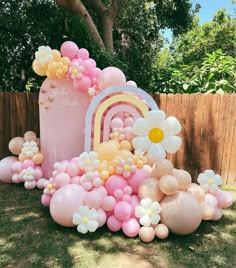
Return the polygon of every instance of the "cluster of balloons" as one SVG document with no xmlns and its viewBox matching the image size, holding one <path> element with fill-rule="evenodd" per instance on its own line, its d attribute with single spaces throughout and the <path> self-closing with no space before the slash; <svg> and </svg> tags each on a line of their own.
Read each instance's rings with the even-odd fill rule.
<svg viewBox="0 0 236 268">
<path fill-rule="evenodd" d="M 41 200 L 43 206 L 49 206 L 52 218 L 59 224 L 63 226 L 77 226 L 77 230 L 82 233 L 93 232 L 106 223 L 109 230 L 114 232 L 122 230 L 125 235 L 129 237 L 139 236 L 142 241 L 149 242 L 156 237 L 163 239 L 167 237 L 170 232 L 181 235 L 189 234 L 195 231 L 203 220 L 219 220 L 222 215 L 222 209 L 231 205 L 233 201 L 232 195 L 226 191 L 222 191 L 217 188 L 215 192 L 207 190 L 200 184 L 192 183 L 191 175 L 187 171 L 175 169 L 170 161 L 166 159 L 159 159 L 153 166 L 145 164 L 145 160 L 140 167 L 135 160 L 137 155 L 126 149 L 122 149 L 117 141 L 112 140 L 100 144 L 96 150 L 88 153 L 84 152 L 78 157 L 55 164 L 51 179 L 44 184 L 45 188 Z M 212 185 L 215 183 L 213 176 L 208 183 Z M 127 171 L 131 171 L 127 176 Z"/>
<path fill-rule="evenodd" d="M 126 84 L 137 86 L 134 81 L 127 81 L 126 83 L 126 78 L 123 72 L 119 69 L 115 67 L 108 67 L 102 70 L 96 66 L 95 60 L 89 57 L 89 53 L 87 49 L 83 48 L 79 48 L 74 42 L 70 41 L 66 41 L 61 45 L 60 50 L 52 49 L 48 46 L 40 46 L 35 54 L 35 59 L 34 59 L 32 67 L 35 73 L 41 76 L 46 76 L 53 79 L 66 79 L 71 81 L 75 89 L 79 92 L 88 94 L 92 98 L 98 94 L 101 91 L 111 86 L 117 85 Z"/>
<path fill-rule="evenodd" d="M 31 131 L 27 131 L 24 135 L 24 137 L 15 137 L 11 139 L 8 146 L 11 153 L 18 156 L 10 156 L 5 158 L 0 161 L 0 180 L 6 183 L 19 183 L 23 182 L 26 189 L 33 189 L 37 187 L 41 189 L 43 188 L 43 184 L 46 180 L 43 177 L 43 173 L 41 167 L 44 158 L 39 148 L 40 146 L 40 142 L 35 132 Z"/>
</svg>

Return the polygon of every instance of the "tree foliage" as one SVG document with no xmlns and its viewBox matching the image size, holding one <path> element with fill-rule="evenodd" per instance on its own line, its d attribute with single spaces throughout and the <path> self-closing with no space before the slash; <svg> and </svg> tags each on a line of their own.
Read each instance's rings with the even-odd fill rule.
<svg viewBox="0 0 236 268">
<path fill-rule="evenodd" d="M 72 1 L 34 0 L 22 1 L 11 0 L 7 1 L 3 0 L 0 3 L 0 28 L 1 32 L 0 39 L 0 60 L 1 64 L 0 69 L 1 74 L 0 81 L 0 91 L 9 91 L 16 90 L 20 91 L 29 90 L 38 90 L 43 79 L 35 75 L 32 70 L 32 62 L 34 57 L 34 53 L 40 45 L 49 45 L 51 48 L 60 49 L 60 45 L 67 40 L 72 40 L 80 46 L 86 48 L 90 51 L 90 56 L 96 60 L 99 67 L 104 68 L 108 66 L 115 66 L 123 70 L 128 78 L 136 81 L 140 87 L 148 89 L 153 76 L 153 65 L 157 51 L 159 51 L 162 44 L 162 38 L 160 32 L 163 27 L 172 27 L 176 33 L 182 32 L 189 28 L 192 24 L 192 17 L 193 11 L 189 0 L 147 1 L 136 0 L 124 1 L 113 1 L 109 0 L 99 1 L 80 0 Z M 113 16 L 112 27 L 110 33 L 112 38 L 105 42 L 105 37 L 108 32 L 103 21 L 106 16 Z M 96 31 L 103 43 L 104 47 L 103 49 L 100 44 L 89 27 L 85 18 L 89 14 Z M 76 10 L 76 4 L 83 4 L 83 12 Z M 182 16 L 174 18 L 175 12 L 181 12 Z M 70 6 L 65 6 L 62 2 L 70 2 Z M 105 12 L 103 17 L 99 11 Z M 117 10 L 115 15 L 110 14 Z M 55 3 L 60 2 L 62 6 Z M 108 44 L 112 39 L 112 44 Z M 100 10 L 98 6 L 100 3 Z"/>
<path fill-rule="evenodd" d="M 201 26 L 197 24 L 197 19 L 195 22 L 195 27 L 191 30 L 174 39 L 170 50 L 164 49 L 159 53 L 155 68 L 155 91 L 166 92 L 236 92 L 236 63 L 235 59 L 236 47 L 235 38 L 236 20 L 229 15 L 225 14 L 225 10 L 220 10 L 214 17 L 212 22 L 206 23 Z"/>
</svg>

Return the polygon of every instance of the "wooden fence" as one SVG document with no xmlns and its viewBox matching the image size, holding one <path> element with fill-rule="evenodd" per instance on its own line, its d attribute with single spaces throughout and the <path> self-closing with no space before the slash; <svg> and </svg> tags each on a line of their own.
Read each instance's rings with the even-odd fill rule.
<svg viewBox="0 0 236 268">
<path fill-rule="evenodd" d="M 161 94 L 153 96 L 160 109 L 165 111 L 167 116 L 173 115 L 178 118 L 182 126 L 181 136 L 183 140 L 181 148 L 175 155 L 167 155 L 176 168 L 180 168 L 189 171 L 195 182 L 199 173 L 207 169 L 212 169 L 217 173 L 221 175 L 226 185 L 232 186 L 236 187 L 236 94 L 213 95 L 197 94 Z M 39 127 L 38 93 L 18 93 L 0 92 L 0 159 L 10 155 L 8 148 L 8 143 L 14 136 L 23 136 L 24 132 L 31 130 L 35 131 L 39 137 L 40 132 Z"/>
</svg>

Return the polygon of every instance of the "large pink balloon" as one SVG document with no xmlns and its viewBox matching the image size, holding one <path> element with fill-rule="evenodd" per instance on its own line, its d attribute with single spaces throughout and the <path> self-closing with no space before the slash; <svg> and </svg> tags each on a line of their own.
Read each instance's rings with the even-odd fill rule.
<svg viewBox="0 0 236 268">
<path fill-rule="evenodd" d="M 50 205 L 50 212 L 53 219 L 59 224 L 66 227 L 71 227 L 75 225 L 72 222 L 73 214 L 77 212 L 78 212 L 78 210 L 79 206 L 84 205 L 84 199 L 87 193 L 82 186 L 75 184 L 70 184 L 68 185 L 63 186 L 58 190 L 56 191 L 51 200 Z"/>
<path fill-rule="evenodd" d="M 132 187 L 132 190 L 133 194 L 137 194 L 138 192 L 139 187 L 142 182 L 149 177 L 149 175 L 147 171 L 143 169 L 138 169 L 127 179 L 128 185 Z"/>
<path fill-rule="evenodd" d="M 202 209 L 200 204 L 198 201 L 191 193 L 183 191 L 178 191 L 175 195 L 169 196 L 165 196 L 161 202 L 161 209 L 162 207 L 161 216 L 161 222 L 165 224 L 169 229 L 173 233 L 181 235 L 185 235 L 189 234 L 193 232 L 197 229 L 200 224 L 202 220 Z"/>
<path fill-rule="evenodd" d="M 115 191 L 115 190 L 119 189 L 122 190 L 128 185 L 126 180 L 121 176 L 117 175 L 113 175 L 109 177 L 105 184 L 105 187 L 109 195 L 113 195 Z"/>
<path fill-rule="evenodd" d="M 232 193 L 228 192 L 230 191 L 218 190 L 220 191 L 216 192 L 216 198 L 218 203 L 218 207 L 222 208 L 226 208 L 232 205 L 233 201 L 233 197 Z"/>
<path fill-rule="evenodd" d="M 73 42 L 71 41 L 68 41 L 64 42 L 61 46 L 60 51 L 63 57 L 67 57 L 72 60 L 72 59 L 76 58 L 78 51 L 79 53 L 79 49 L 78 46 Z"/>
<path fill-rule="evenodd" d="M 12 170 L 12 165 L 19 160 L 18 159 L 18 158 L 14 156 L 10 156 L 3 158 L 0 162 L 0 181 L 7 183 L 12 183 L 12 177 L 14 173 Z"/>
<path fill-rule="evenodd" d="M 76 78 L 73 82 L 73 85 L 74 89 L 81 93 L 86 93 L 89 87 L 92 85 L 90 77 L 84 75 L 81 79 L 77 80 Z"/>
<path fill-rule="evenodd" d="M 98 78 L 98 86 L 100 90 L 103 90 L 109 87 L 117 85 L 121 85 L 126 83 L 126 79 L 124 73 L 119 69 L 115 67 L 108 67 L 104 69 L 103 69 L 100 74 Z"/>
</svg>

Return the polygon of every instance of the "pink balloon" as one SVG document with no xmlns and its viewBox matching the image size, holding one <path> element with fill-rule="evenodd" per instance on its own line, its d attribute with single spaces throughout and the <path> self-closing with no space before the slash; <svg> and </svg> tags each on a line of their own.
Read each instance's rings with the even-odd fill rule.
<svg viewBox="0 0 236 268">
<path fill-rule="evenodd" d="M 132 212 L 131 217 L 133 218 L 137 218 L 135 214 L 135 208 L 140 204 L 140 200 L 138 196 L 136 195 L 132 195 L 131 198 L 131 202 Z"/>
<path fill-rule="evenodd" d="M 107 191 L 105 187 L 104 186 L 100 186 L 100 187 L 95 188 L 92 190 L 99 192 L 102 196 L 103 198 L 107 196 Z"/>
<path fill-rule="evenodd" d="M 61 46 L 60 50 L 61 54 L 63 57 L 67 57 L 72 60 L 72 59 L 76 58 L 77 53 L 79 52 L 79 48 L 78 47 L 74 42 L 70 41 L 65 41 L 67 42 L 64 42 Z"/>
<path fill-rule="evenodd" d="M 121 176 L 117 175 L 113 175 L 109 177 L 105 184 L 105 187 L 109 195 L 113 195 L 116 189 L 120 189 L 122 190 L 128 185 L 126 180 Z"/>
<path fill-rule="evenodd" d="M 129 81 L 127 81 L 126 84 L 129 85 L 136 87 L 137 87 L 137 86 L 136 82 L 135 82 L 131 80 Z"/>
<path fill-rule="evenodd" d="M 78 79 L 73 80 L 73 85 L 74 89 L 81 93 L 86 93 L 89 87 L 91 87 L 92 83 L 91 85 L 91 79 L 87 76 L 84 75 L 81 79 L 78 80 Z"/>
<path fill-rule="evenodd" d="M 42 178 L 43 174 L 42 170 L 40 166 L 36 166 L 34 169 L 35 170 L 35 174 L 34 179 L 37 181 Z"/>
<path fill-rule="evenodd" d="M 101 72 L 101 69 L 96 67 L 97 68 L 93 67 L 91 71 L 90 76 L 92 78 L 96 78 L 97 80 Z"/>
<path fill-rule="evenodd" d="M 127 235 L 129 237 L 136 237 L 134 236 L 138 235 L 140 229 L 140 225 L 137 219 L 132 218 L 125 220 L 122 224 L 122 229 L 126 236 Z"/>
<path fill-rule="evenodd" d="M 12 165 L 18 161 L 18 158 L 14 156 L 9 156 L 4 158 L 0 161 L 0 181 L 1 181 L 5 183 L 12 183 L 12 177 L 14 173 L 12 170 Z"/>
<path fill-rule="evenodd" d="M 78 165 L 77 164 L 72 162 L 73 163 L 70 163 L 67 167 L 66 171 L 70 176 L 74 176 L 78 175 L 79 171 Z"/>
<path fill-rule="evenodd" d="M 223 191 L 219 190 L 220 191 L 216 192 L 216 196 L 218 204 L 218 207 L 222 208 L 226 208 L 232 205 L 233 201 L 233 196 L 230 192 L 222 190 Z"/>
<path fill-rule="evenodd" d="M 80 176 L 74 176 L 73 178 L 72 176 L 70 183 L 73 184 L 80 184 Z"/>
<path fill-rule="evenodd" d="M 58 189 L 65 185 L 70 184 L 70 176 L 66 173 L 60 173 L 56 175 L 55 178 L 56 188 Z"/>
<path fill-rule="evenodd" d="M 50 204 L 50 211 L 51 215 L 55 222 L 56 222 L 61 225 L 67 227 L 71 227 L 75 225 L 72 222 L 73 214 L 78 212 L 78 210 L 79 206 L 84 205 L 84 200 L 87 193 L 82 186 L 75 184 L 70 184 L 62 187 L 58 190 L 55 193 L 52 197 Z"/>
<path fill-rule="evenodd" d="M 84 69 L 83 73 L 87 75 L 89 75 L 91 72 L 93 68 L 91 62 L 87 60 L 84 60 L 80 62 L 80 65 L 84 67 Z"/>
<path fill-rule="evenodd" d="M 24 169 L 27 169 L 29 167 L 34 167 L 34 162 L 31 160 L 25 160 L 22 165 L 23 170 Z"/>
<path fill-rule="evenodd" d="M 116 232 L 120 230 L 122 226 L 121 220 L 120 222 L 117 218 L 116 220 L 116 217 L 113 215 L 112 215 L 108 217 L 107 223 L 108 229 L 114 232 Z"/>
<path fill-rule="evenodd" d="M 99 227 L 103 226 L 106 222 L 107 218 L 106 212 L 102 209 L 100 208 L 98 209 L 97 210 L 97 211 L 99 215 L 98 221 Z"/>
<path fill-rule="evenodd" d="M 133 193 L 133 194 L 137 194 L 138 192 L 139 187 L 142 182 L 149 177 L 149 175 L 147 171 L 142 169 L 138 169 L 127 179 L 128 184 L 132 187 Z"/>
<path fill-rule="evenodd" d="M 90 58 L 88 59 L 94 68 L 96 68 L 96 61 L 94 59 Z"/>
<path fill-rule="evenodd" d="M 88 60 L 89 58 L 89 53 L 87 49 L 83 48 L 79 49 L 77 53 L 77 57 L 84 60 Z"/>
<path fill-rule="evenodd" d="M 114 208 L 114 214 L 117 219 L 122 221 L 125 220 L 126 220 L 131 216 L 132 212 L 132 208 L 130 204 L 128 202 L 124 201 L 121 201 L 117 203 Z"/>
<path fill-rule="evenodd" d="M 41 197 L 41 202 L 43 206 L 48 207 L 49 207 L 51 199 L 52 198 L 51 195 L 49 195 L 43 194 Z"/>
<path fill-rule="evenodd" d="M 116 201 L 114 197 L 112 196 L 107 196 L 103 199 L 102 208 L 103 209 L 106 211 L 111 211 L 113 210 L 116 203 Z"/>
<path fill-rule="evenodd" d="M 24 187 L 28 190 L 34 189 L 36 186 L 36 181 L 34 180 L 32 181 L 27 181 L 24 183 Z"/>
<path fill-rule="evenodd" d="M 99 192 L 95 191 L 90 191 L 92 192 L 88 192 L 85 198 L 85 203 L 88 207 L 97 209 L 98 207 L 99 209 L 103 201 L 103 197 Z"/>
<path fill-rule="evenodd" d="M 21 152 L 21 150 L 25 141 L 23 137 L 13 137 L 15 138 L 11 139 L 8 145 L 10 152 L 16 155 L 19 155 Z"/>
<path fill-rule="evenodd" d="M 22 162 L 18 161 L 16 161 L 16 162 L 12 164 L 12 168 L 11 168 L 14 173 L 20 173 L 22 169 Z"/>
<path fill-rule="evenodd" d="M 119 69 L 115 67 L 108 67 L 104 69 L 103 69 L 100 74 L 98 78 L 98 85 L 100 90 L 103 90 L 109 87 L 117 85 L 121 85 L 126 83 L 126 79 L 124 73 Z"/>
<path fill-rule="evenodd" d="M 216 197 L 212 194 L 210 193 L 206 193 L 205 196 L 205 202 L 210 205 L 216 208 L 217 206 L 217 201 Z"/>
<path fill-rule="evenodd" d="M 41 179 L 37 180 L 37 188 L 42 189 L 46 188 L 44 187 L 45 183 L 47 180 L 43 178 L 39 178 Z"/>
<path fill-rule="evenodd" d="M 214 214 L 212 218 L 213 221 L 217 221 L 218 220 L 222 217 L 223 213 L 223 212 L 222 208 L 216 207 L 218 208 L 215 208 Z"/>
<path fill-rule="evenodd" d="M 116 118 L 118 117 L 114 118 L 113 118 L 110 123 L 111 128 L 123 128 L 124 127 L 124 123 L 122 119 L 120 118 Z"/>
<path fill-rule="evenodd" d="M 22 182 L 20 177 L 19 174 L 15 174 L 17 173 L 13 174 L 12 178 L 12 182 L 17 184 Z"/>
<path fill-rule="evenodd" d="M 134 117 L 129 117 L 125 118 L 124 122 L 124 126 L 127 127 L 133 127 L 133 125 L 135 121 L 133 118 Z"/>
<path fill-rule="evenodd" d="M 124 129 L 125 139 L 126 139 L 130 141 L 132 141 L 132 140 L 135 136 L 133 133 L 133 128 L 131 127 L 125 127 Z"/>
</svg>

